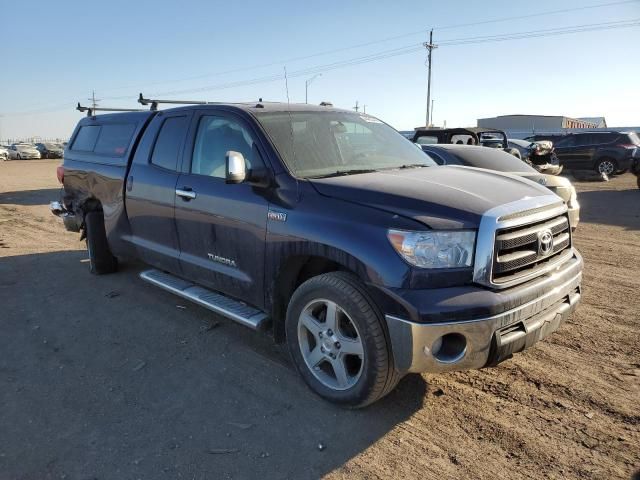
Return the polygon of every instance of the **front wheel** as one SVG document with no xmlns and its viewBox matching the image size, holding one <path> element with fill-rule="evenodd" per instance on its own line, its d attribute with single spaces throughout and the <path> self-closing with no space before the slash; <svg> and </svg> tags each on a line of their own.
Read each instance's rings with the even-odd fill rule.
<svg viewBox="0 0 640 480">
<path fill-rule="evenodd" d="M 358 408 L 373 403 L 388 393 L 395 387 L 401 376 L 395 371 L 382 317 L 360 282 L 352 275 L 342 272 L 334 272 L 314 277 L 304 283 L 294 292 L 287 311 L 286 330 L 288 348 L 297 370 L 311 389 L 326 400 L 349 407 Z"/>
<path fill-rule="evenodd" d="M 608 176 L 614 175 L 618 169 L 617 163 L 614 159 L 606 158 L 602 158 L 597 161 L 595 169 L 597 173 L 601 174 L 604 173 Z"/>
</svg>

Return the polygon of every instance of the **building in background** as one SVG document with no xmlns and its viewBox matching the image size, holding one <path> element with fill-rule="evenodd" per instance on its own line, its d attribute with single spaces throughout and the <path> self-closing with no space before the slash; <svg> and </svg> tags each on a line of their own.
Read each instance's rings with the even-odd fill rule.
<svg viewBox="0 0 640 480">
<path fill-rule="evenodd" d="M 580 120 L 596 124 L 596 128 L 604 128 L 604 129 L 608 128 L 606 122 L 605 117 L 582 117 L 578 119 Z"/>
<path fill-rule="evenodd" d="M 606 120 L 602 117 L 575 118 L 564 116 L 534 115 L 504 115 L 496 117 L 477 119 L 477 127 L 501 129 L 505 131 L 509 137 L 516 138 L 522 138 L 533 134 L 556 133 L 564 133 L 574 130 L 580 130 L 596 128 L 606 128 Z"/>
</svg>

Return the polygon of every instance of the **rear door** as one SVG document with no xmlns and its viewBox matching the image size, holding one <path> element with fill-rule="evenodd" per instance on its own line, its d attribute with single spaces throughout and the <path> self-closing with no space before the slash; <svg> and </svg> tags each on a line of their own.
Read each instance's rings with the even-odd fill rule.
<svg viewBox="0 0 640 480">
<path fill-rule="evenodd" d="M 183 174 L 178 178 L 177 189 L 182 192 L 176 199 L 175 217 L 181 250 L 180 257 L 181 268 L 187 278 L 226 294 L 259 306 L 263 305 L 265 239 L 268 207 L 267 190 L 253 186 L 248 183 L 227 184 L 225 180 L 225 152 L 234 151 L 242 153 L 249 169 L 264 166 L 260 147 L 256 141 L 257 133 L 252 126 L 234 114 L 220 111 L 202 110 L 195 115 L 183 163 Z M 192 192 L 189 196 L 183 192 Z"/>
<path fill-rule="evenodd" d="M 141 145 L 133 163 L 126 182 L 126 206 L 132 232 L 131 242 L 135 245 L 142 260 L 149 264 L 174 273 L 180 273 L 179 246 L 174 214 L 176 196 L 175 192 L 186 136 L 192 115 L 188 110 L 167 114 L 162 112 L 157 115 L 144 137 L 152 139 L 152 145 Z"/>
</svg>

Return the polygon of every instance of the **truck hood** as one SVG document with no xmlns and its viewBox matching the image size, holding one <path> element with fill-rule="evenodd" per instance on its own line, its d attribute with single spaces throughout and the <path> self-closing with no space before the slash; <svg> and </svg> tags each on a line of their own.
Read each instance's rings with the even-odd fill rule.
<svg viewBox="0 0 640 480">
<path fill-rule="evenodd" d="M 534 182 L 511 175 L 481 169 L 453 166 L 439 166 L 412 169 L 380 171 L 369 173 L 310 180 L 319 194 L 375 208 L 411 218 L 435 229 L 454 228 L 477 228 L 484 213 L 494 207 L 527 198 L 549 195 L 549 190 Z"/>
</svg>

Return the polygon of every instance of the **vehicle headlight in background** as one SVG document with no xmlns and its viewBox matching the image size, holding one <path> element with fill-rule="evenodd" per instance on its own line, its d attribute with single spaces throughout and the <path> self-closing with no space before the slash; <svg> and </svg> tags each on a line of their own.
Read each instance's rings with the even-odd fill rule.
<svg viewBox="0 0 640 480">
<path fill-rule="evenodd" d="M 476 235 L 475 231 L 464 230 L 446 231 L 412 231 L 388 230 L 388 238 L 391 244 L 404 260 L 410 264 L 422 268 L 445 268 L 468 267 L 472 265 Z"/>
<path fill-rule="evenodd" d="M 580 205 L 578 205 L 577 193 L 575 187 L 571 186 L 571 193 L 570 198 L 567 204 L 569 208 L 576 208 Z"/>
</svg>

